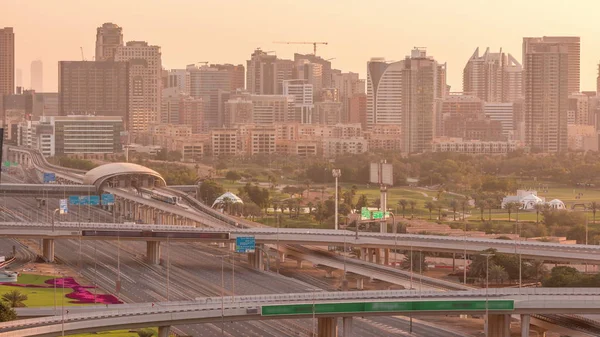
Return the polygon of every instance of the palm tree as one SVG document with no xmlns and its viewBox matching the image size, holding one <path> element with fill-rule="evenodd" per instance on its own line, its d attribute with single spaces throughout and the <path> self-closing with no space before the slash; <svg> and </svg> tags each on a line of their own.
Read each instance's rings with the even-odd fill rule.
<svg viewBox="0 0 600 337">
<path fill-rule="evenodd" d="M 466 214 L 466 209 L 469 204 L 469 200 L 468 196 L 465 196 L 464 199 L 462 199 L 461 203 L 462 207 L 462 212 L 463 214 L 462 219 L 464 222 Z"/>
<path fill-rule="evenodd" d="M 539 213 L 544 210 L 544 205 L 542 204 L 536 204 L 534 205 L 534 209 L 536 212 L 536 224 L 539 223 Z"/>
<path fill-rule="evenodd" d="M 488 206 L 486 202 L 487 201 L 482 200 L 478 200 L 476 204 L 476 207 L 480 210 L 481 214 L 481 220 L 484 221 L 484 212 L 487 206 Z"/>
<path fill-rule="evenodd" d="M 488 221 L 491 221 L 491 211 L 494 207 L 496 205 L 496 201 L 493 199 L 487 199 L 485 202 L 487 206 L 488 210 Z"/>
<path fill-rule="evenodd" d="M 310 188 L 310 187 L 312 183 L 313 182 L 309 179 L 306 179 L 304 182 L 304 184 L 307 188 L 307 198 L 309 198 Z"/>
<path fill-rule="evenodd" d="M 429 201 L 425 203 L 425 208 L 429 210 L 429 218 L 431 221 L 432 217 L 432 210 L 435 209 L 435 205 L 434 203 Z"/>
<path fill-rule="evenodd" d="M 443 204 L 442 203 L 438 201 L 435 205 L 438 211 L 438 220 L 441 220 L 441 211 L 443 207 Z"/>
<path fill-rule="evenodd" d="M 508 274 L 503 266 L 498 265 L 494 265 L 490 267 L 489 272 L 489 277 L 493 279 L 497 283 L 503 283 L 504 280 L 508 278 Z"/>
<path fill-rule="evenodd" d="M 508 214 L 508 220 L 510 223 L 511 219 L 511 215 L 514 208 L 514 202 L 509 202 L 505 204 L 504 208 L 507 210 Z"/>
<path fill-rule="evenodd" d="M 307 206 L 309 209 L 309 215 L 312 215 L 312 209 L 314 205 L 313 203 L 309 201 L 307 204 Z"/>
<path fill-rule="evenodd" d="M 28 296 L 24 294 L 17 290 L 13 290 L 9 292 L 2 295 L 2 299 L 9 303 L 9 305 L 13 308 L 20 307 L 24 307 L 25 305 L 23 302 L 27 300 Z"/>
<path fill-rule="evenodd" d="M 149 329 L 142 329 L 137 331 L 138 337 L 151 337 L 155 335 L 154 331 Z"/>
<path fill-rule="evenodd" d="M 224 197 L 222 201 L 223 208 L 226 213 L 230 213 L 230 209 L 232 204 L 233 204 L 233 200 L 231 198 L 227 197 Z"/>
<path fill-rule="evenodd" d="M 600 203 L 596 202 L 597 201 L 593 201 L 589 204 L 588 209 L 589 207 L 592 211 L 593 215 L 593 222 L 595 225 L 595 221 L 596 213 L 600 208 Z"/>
<path fill-rule="evenodd" d="M 408 201 L 404 199 L 402 199 L 398 201 L 398 205 L 402 208 L 402 217 L 405 218 L 405 209 L 408 203 Z"/>
<path fill-rule="evenodd" d="M 456 212 L 458 208 L 458 201 L 456 199 L 452 199 L 449 204 L 450 207 L 453 211 L 453 220 L 456 221 Z"/>
<path fill-rule="evenodd" d="M 410 199 L 409 204 L 411 208 L 411 220 L 413 217 L 414 211 L 416 204 L 417 204 L 415 200 L 411 200 Z"/>
</svg>

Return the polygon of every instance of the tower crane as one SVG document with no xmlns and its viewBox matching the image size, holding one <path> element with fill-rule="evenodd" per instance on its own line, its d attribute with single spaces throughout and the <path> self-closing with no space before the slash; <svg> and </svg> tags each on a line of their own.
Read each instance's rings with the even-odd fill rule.
<svg viewBox="0 0 600 337">
<path fill-rule="evenodd" d="M 207 66 L 209 62 L 207 61 L 200 61 L 196 63 L 200 64 L 204 64 L 204 66 Z"/>
<path fill-rule="evenodd" d="M 317 56 L 316 55 L 317 47 L 318 44 L 327 45 L 328 45 L 328 42 L 296 42 L 282 41 L 274 42 L 274 43 L 279 44 L 312 44 L 313 46 L 313 55 Z"/>
<path fill-rule="evenodd" d="M 83 47 L 80 47 L 82 61 L 86 61 L 84 56 Z"/>
</svg>

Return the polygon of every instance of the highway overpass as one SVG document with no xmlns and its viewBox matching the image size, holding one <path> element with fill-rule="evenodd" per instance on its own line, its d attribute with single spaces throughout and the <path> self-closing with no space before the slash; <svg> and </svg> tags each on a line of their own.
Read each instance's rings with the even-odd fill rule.
<svg viewBox="0 0 600 337">
<path fill-rule="evenodd" d="M 150 237 L 146 234 L 152 231 L 161 232 L 202 233 L 211 235 L 202 238 L 209 239 L 212 234 L 215 242 L 234 242 L 237 237 L 254 236 L 257 243 L 262 244 L 329 246 L 343 247 L 344 245 L 368 249 L 379 249 L 420 250 L 432 252 L 445 252 L 462 254 L 466 250 L 467 254 L 475 254 L 492 247 L 501 253 L 520 254 L 523 258 L 540 259 L 561 262 L 570 262 L 600 264 L 600 245 L 566 245 L 533 241 L 519 241 L 428 235 L 398 234 L 387 234 L 367 232 L 359 233 L 343 230 L 291 229 L 264 228 L 198 228 L 187 226 L 131 224 L 67 223 L 56 223 L 54 233 L 49 224 L 34 223 L 6 222 L 0 224 L 0 237 L 55 239 L 67 238 L 71 239 L 80 237 L 85 240 L 137 240 L 158 242 L 167 240 L 178 241 L 194 241 L 200 238 L 192 235 L 175 234 Z M 223 233 L 229 233 L 229 238 L 217 237 Z"/>
<path fill-rule="evenodd" d="M 62 311 L 55 316 L 0 323 L 0 337 L 44 337 L 55 336 L 64 331 L 69 334 L 160 326 L 159 336 L 168 336 L 169 327 L 173 325 L 218 322 L 223 321 L 264 320 L 298 318 L 311 318 L 318 321 L 318 335 L 325 337 L 336 336 L 338 318 L 343 318 L 345 335 L 350 337 L 352 329 L 352 317 L 362 317 L 388 315 L 482 315 L 489 311 L 489 335 L 497 337 L 510 336 L 510 315 L 521 315 L 521 321 L 529 322 L 531 314 L 558 314 L 567 312 L 581 314 L 600 313 L 600 288 L 523 288 L 519 289 L 494 289 L 456 292 L 423 292 L 419 294 L 408 291 L 384 291 L 313 293 L 202 298 L 196 301 L 132 304 L 120 306 L 110 306 L 104 310 L 75 313 L 77 309 L 64 315 Z M 19 309 L 19 315 L 31 317 L 52 314 L 54 309 L 24 309 Z M 529 336 L 529 325 L 522 324 L 522 336 Z"/>
</svg>

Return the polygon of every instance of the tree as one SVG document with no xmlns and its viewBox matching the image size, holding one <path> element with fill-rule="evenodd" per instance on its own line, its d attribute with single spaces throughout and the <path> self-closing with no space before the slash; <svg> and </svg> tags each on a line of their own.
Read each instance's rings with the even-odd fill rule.
<svg viewBox="0 0 600 337">
<path fill-rule="evenodd" d="M 356 204 L 356 210 L 359 211 L 363 208 L 361 207 L 367 207 L 368 205 L 368 199 L 367 195 L 363 194 L 361 194 L 358 199 L 358 200 Z"/>
<path fill-rule="evenodd" d="M 409 202 L 411 210 L 411 219 L 412 219 L 414 214 L 414 210 L 416 205 L 417 204 L 415 200 L 410 200 Z"/>
<path fill-rule="evenodd" d="M 199 188 L 199 196 L 201 201 L 208 205 L 212 205 L 216 198 L 222 195 L 225 191 L 222 185 L 215 181 L 211 179 L 202 182 Z"/>
<path fill-rule="evenodd" d="M 479 254 L 473 255 L 473 259 L 469 267 L 468 273 L 469 277 L 474 278 L 482 279 L 486 277 L 486 266 L 492 267 L 496 264 L 492 257 L 489 257 L 489 263 L 488 265 L 487 257 L 482 254 L 495 254 L 497 250 L 493 249 L 488 249 Z"/>
<path fill-rule="evenodd" d="M 442 216 L 441 211 L 443 207 L 443 203 L 439 201 L 438 200 L 435 204 L 435 206 L 438 211 L 438 220 L 439 222 L 442 218 Z"/>
<path fill-rule="evenodd" d="M 140 329 L 142 330 L 138 330 L 137 333 L 139 337 L 151 337 L 155 335 L 154 331 L 150 329 Z"/>
<path fill-rule="evenodd" d="M 483 200 L 478 200 L 476 204 L 477 208 L 480 210 L 481 214 L 481 220 L 484 221 L 484 212 L 487 206 L 487 203 Z"/>
<path fill-rule="evenodd" d="M 588 207 L 589 208 L 592 210 L 593 216 L 593 223 L 595 224 L 596 213 L 600 208 L 600 203 L 594 201 L 590 203 Z"/>
<path fill-rule="evenodd" d="M 503 283 L 505 279 L 508 279 L 508 274 L 504 268 L 505 267 L 503 267 L 499 265 L 495 265 L 489 268 L 489 278 L 496 281 L 494 282 L 497 283 Z"/>
<path fill-rule="evenodd" d="M 231 170 L 227 172 L 225 176 L 226 179 L 231 181 L 233 183 L 238 180 L 241 179 L 241 175 L 236 171 Z"/>
<path fill-rule="evenodd" d="M 436 207 L 434 203 L 430 201 L 429 201 L 425 203 L 425 208 L 429 210 L 429 220 L 433 219 L 432 218 L 432 212 Z"/>
<path fill-rule="evenodd" d="M 485 202 L 486 206 L 488 209 L 488 221 L 491 221 L 491 211 L 495 206 L 497 204 L 495 200 L 493 199 L 487 199 Z"/>
<path fill-rule="evenodd" d="M 452 199 L 449 204 L 450 207 L 453 211 L 453 220 L 456 221 L 456 212 L 459 206 L 458 201 L 456 199 Z"/>
<path fill-rule="evenodd" d="M 427 253 L 423 253 L 422 251 L 409 251 L 405 251 L 404 254 L 405 257 L 401 263 L 401 268 L 404 269 L 415 272 L 420 273 L 427 270 L 428 266 L 426 261 Z"/>
<path fill-rule="evenodd" d="M 539 281 L 546 277 L 548 271 L 545 265 L 543 260 L 532 260 L 526 262 L 523 269 L 526 278 L 531 279 L 535 279 L 533 280 Z"/>
<path fill-rule="evenodd" d="M 17 290 L 13 290 L 9 292 L 2 295 L 2 299 L 7 302 L 10 306 L 12 308 L 20 307 L 24 307 L 25 306 L 24 301 L 28 300 L 28 296 L 24 294 Z"/>
<path fill-rule="evenodd" d="M 462 219 L 464 222 L 466 215 L 466 210 L 469 206 L 469 199 L 466 195 L 461 201 L 462 209 Z"/>
<path fill-rule="evenodd" d="M 518 208 L 520 208 L 520 203 L 516 202 L 510 202 L 505 204 L 505 209 L 507 210 L 508 214 L 508 219 L 509 223 L 511 220 L 511 216 L 512 212 L 516 210 L 518 211 Z"/>
<path fill-rule="evenodd" d="M 9 304 L 3 301 L 0 301 L 0 322 L 5 322 L 10 321 L 16 319 L 17 316 L 15 310 L 9 306 Z"/>
<path fill-rule="evenodd" d="M 310 179 L 306 179 L 304 182 L 304 184 L 306 187 L 307 192 L 307 196 L 306 196 L 308 200 L 310 193 L 310 189 L 312 182 Z"/>
<path fill-rule="evenodd" d="M 398 205 L 402 208 L 402 217 L 405 218 L 405 210 L 408 203 L 408 201 L 404 199 L 402 199 L 398 201 Z"/>
<path fill-rule="evenodd" d="M 578 286 L 581 282 L 582 276 L 576 268 L 565 266 L 557 266 L 552 269 L 549 277 L 543 281 L 543 287 L 569 287 Z"/>
<path fill-rule="evenodd" d="M 543 212 L 544 206 L 543 204 L 536 204 L 534 205 L 534 209 L 536 212 L 536 223 L 539 223 L 539 215 L 542 210 Z"/>
</svg>

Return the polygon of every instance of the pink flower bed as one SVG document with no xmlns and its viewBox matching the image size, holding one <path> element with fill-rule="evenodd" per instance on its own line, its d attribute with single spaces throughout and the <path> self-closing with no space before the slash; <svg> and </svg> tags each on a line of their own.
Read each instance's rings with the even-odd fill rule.
<svg viewBox="0 0 600 337">
<path fill-rule="evenodd" d="M 95 303 L 100 304 L 122 304 L 123 302 L 113 295 L 107 294 L 99 294 L 95 295 L 86 289 L 94 289 L 94 286 L 82 286 L 71 277 L 61 278 L 50 279 L 44 282 L 48 285 L 37 285 L 13 283 L 0 283 L 2 285 L 32 288 L 54 288 L 55 284 L 57 288 L 69 288 L 73 291 L 65 296 L 71 299 L 70 303 L 85 304 L 91 304 Z"/>
</svg>

